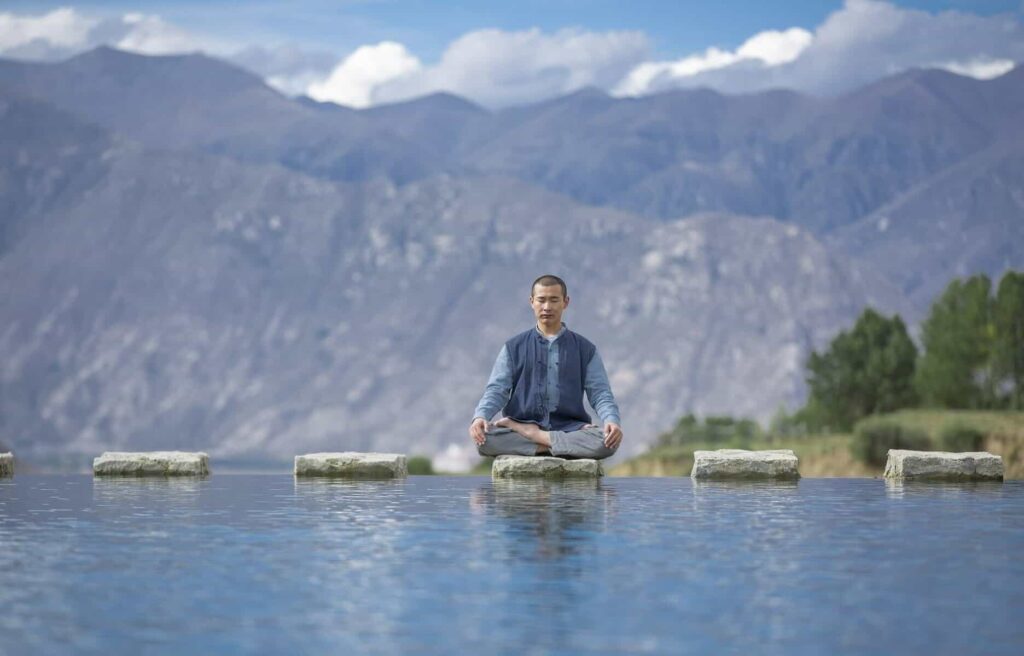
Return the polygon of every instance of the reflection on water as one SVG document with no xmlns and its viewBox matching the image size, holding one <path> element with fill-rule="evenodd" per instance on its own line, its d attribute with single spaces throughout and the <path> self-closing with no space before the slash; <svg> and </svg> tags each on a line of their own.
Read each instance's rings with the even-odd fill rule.
<svg viewBox="0 0 1024 656">
<path fill-rule="evenodd" d="M 995 497 L 1002 497 L 1006 489 L 1003 482 L 981 481 L 947 482 L 907 481 L 892 479 L 885 479 L 885 486 L 887 497 L 897 499 L 913 496 L 924 498 L 939 498 L 954 499 L 968 495 L 979 495 Z"/>
<path fill-rule="evenodd" d="M 148 504 L 158 504 L 171 506 L 196 500 L 203 485 L 209 484 L 209 479 L 204 478 L 176 477 L 157 478 L 153 477 L 94 477 L 92 481 L 93 500 L 98 504 L 109 504 L 113 505 L 141 503 Z"/>
<path fill-rule="evenodd" d="M 892 653 L 1020 653 L 1024 644 L 1024 597 L 1024 484 L 887 484 L 878 479 L 810 480 L 782 483 L 692 482 L 689 478 L 525 481 L 462 477 L 416 477 L 394 481 L 295 479 L 289 475 L 220 475 L 204 479 L 94 479 L 84 476 L 22 476 L 0 484 L 0 654 L 287 653 L 877 653 L 880 645 Z"/>
<path fill-rule="evenodd" d="M 186 477 L 95 477 L 92 481 L 92 515 L 101 518 L 113 529 L 122 530 L 126 527 L 143 525 L 152 520 L 161 522 L 161 526 L 152 526 L 142 537 L 148 540 L 166 538 L 170 531 L 181 530 L 195 522 L 200 509 L 202 489 L 209 484 L 209 479 Z"/>
<path fill-rule="evenodd" d="M 492 513 L 503 520 L 513 538 L 511 545 L 514 556 L 527 556 L 542 559 L 554 559 L 577 553 L 582 545 L 596 532 L 604 530 L 613 511 L 614 491 L 602 487 L 598 480 L 574 480 L 560 481 L 497 479 L 474 490 L 470 499 L 470 509 L 475 513 Z"/>
<path fill-rule="evenodd" d="M 293 488 L 297 496 L 301 496 L 308 499 L 328 503 L 343 499 L 369 499 L 385 497 L 390 498 L 401 494 L 404 490 L 408 480 L 403 478 L 375 480 L 360 480 L 324 477 L 320 478 L 294 477 Z"/>
<path fill-rule="evenodd" d="M 781 491 L 795 491 L 799 486 L 799 480 L 762 480 L 740 481 L 710 480 L 691 479 L 692 487 L 695 493 L 715 491 L 727 491 L 739 494 L 749 493 L 759 495 Z"/>
<path fill-rule="evenodd" d="M 331 478 L 296 478 L 293 484 L 294 496 L 304 509 L 312 511 L 325 511 L 341 513 L 353 521 L 380 519 L 394 514 L 400 507 L 405 497 L 407 479 L 371 480 L 355 480 Z"/>
</svg>

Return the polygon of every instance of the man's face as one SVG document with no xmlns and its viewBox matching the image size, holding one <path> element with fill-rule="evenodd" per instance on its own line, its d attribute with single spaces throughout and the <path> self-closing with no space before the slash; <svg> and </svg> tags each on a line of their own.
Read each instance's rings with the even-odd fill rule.
<svg viewBox="0 0 1024 656">
<path fill-rule="evenodd" d="M 547 326 L 560 326 L 562 314 L 569 302 L 569 297 L 563 296 L 561 286 L 557 284 L 550 286 L 543 286 L 539 284 L 534 286 L 530 300 L 535 316 L 540 324 Z"/>
</svg>

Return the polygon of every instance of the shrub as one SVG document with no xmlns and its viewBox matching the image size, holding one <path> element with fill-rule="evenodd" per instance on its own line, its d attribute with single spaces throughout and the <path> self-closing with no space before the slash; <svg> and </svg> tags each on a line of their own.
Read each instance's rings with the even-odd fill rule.
<svg viewBox="0 0 1024 656">
<path fill-rule="evenodd" d="M 858 424 L 851 445 L 853 456 L 865 464 L 880 466 L 885 465 L 887 458 L 888 450 L 893 449 L 927 450 L 931 449 L 931 440 L 925 432 L 917 429 L 908 428 L 891 421 L 866 421 Z"/>
<path fill-rule="evenodd" d="M 407 463 L 408 473 L 412 475 L 431 475 L 435 473 L 433 469 L 431 460 L 424 456 L 411 456 Z"/>
<path fill-rule="evenodd" d="M 717 444 L 733 446 L 749 445 L 752 441 L 761 437 L 763 432 L 756 421 L 728 416 L 708 416 L 700 420 L 691 413 L 680 418 L 673 429 L 659 436 L 656 446 L 665 447 L 690 446 L 694 444 Z"/>
<path fill-rule="evenodd" d="M 943 429 L 940 435 L 940 443 L 943 449 L 947 451 L 961 452 L 980 451 L 983 445 L 985 434 L 977 429 L 963 424 L 954 424 Z"/>
</svg>

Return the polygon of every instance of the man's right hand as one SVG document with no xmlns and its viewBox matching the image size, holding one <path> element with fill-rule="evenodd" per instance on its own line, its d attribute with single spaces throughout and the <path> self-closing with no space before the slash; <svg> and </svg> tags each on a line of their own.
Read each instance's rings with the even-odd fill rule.
<svg viewBox="0 0 1024 656">
<path fill-rule="evenodd" d="M 469 433 L 474 442 L 479 446 L 484 444 L 486 439 L 487 422 L 481 417 L 474 418 L 474 419 L 469 428 Z"/>
</svg>

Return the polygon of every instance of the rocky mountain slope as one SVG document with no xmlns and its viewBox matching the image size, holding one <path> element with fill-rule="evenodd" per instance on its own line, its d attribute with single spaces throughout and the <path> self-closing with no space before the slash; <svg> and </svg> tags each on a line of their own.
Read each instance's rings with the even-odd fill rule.
<svg viewBox="0 0 1024 656">
<path fill-rule="evenodd" d="M 913 317 L 952 274 L 1022 266 L 1021 147 L 1007 135 L 1024 105 L 1019 70 L 985 83 L 925 71 L 893 78 L 834 102 L 780 91 L 733 98 L 699 90 L 621 101 L 590 90 L 544 104 L 492 113 L 445 94 L 363 111 L 284 98 L 245 72 L 204 57 L 143 57 L 102 49 L 56 65 L 0 62 L 0 380 L 0 438 L 28 458 L 118 448 L 201 448 L 220 458 L 284 458 L 303 450 L 370 449 L 431 453 L 466 440 L 465 427 L 502 340 L 531 324 L 528 285 L 539 273 L 557 272 L 570 282 L 568 324 L 599 343 L 619 399 L 628 437 L 622 453 L 634 453 L 683 412 L 728 412 L 766 418 L 782 403 L 794 408 L 804 397 L 802 361 L 869 305 Z"/>
</svg>

